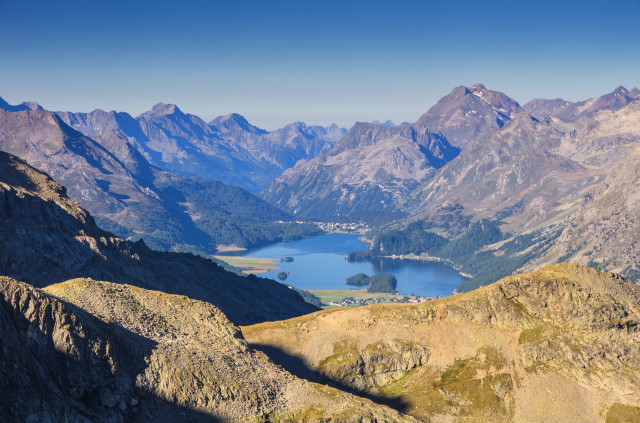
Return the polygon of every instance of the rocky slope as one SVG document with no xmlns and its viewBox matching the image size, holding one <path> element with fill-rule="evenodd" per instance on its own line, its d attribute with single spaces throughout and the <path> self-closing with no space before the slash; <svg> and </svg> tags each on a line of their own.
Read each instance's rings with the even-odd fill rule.
<svg viewBox="0 0 640 423">
<path fill-rule="evenodd" d="M 95 279 L 130 284 L 207 301 L 217 306 L 235 323 L 243 323 L 270 320 L 304 314 L 316 310 L 288 287 L 268 279 L 239 276 L 225 271 L 209 260 L 188 254 L 155 252 L 146 247 L 143 242 L 128 242 L 100 229 L 95 224 L 93 218 L 76 203 L 67 197 L 64 189 L 45 174 L 34 169 L 16 157 L 0 151 L 0 255 L 0 274 L 13 277 L 40 287 L 78 277 L 90 277 Z"/>
<path fill-rule="evenodd" d="M 183 113 L 176 105 L 160 103 L 136 118 L 126 113 L 97 110 L 87 113 L 56 112 L 64 121 L 78 131 L 92 137 L 111 130 L 122 132 L 148 161 L 159 168 L 183 176 L 217 180 L 253 191 L 260 190 L 269 182 L 301 159 L 310 159 L 325 151 L 342 137 L 347 130 L 333 125 L 328 127 L 310 126 L 298 122 L 272 132 L 267 132 L 248 123 L 245 118 L 237 114 L 221 116 L 208 123 L 194 115 Z"/>
<path fill-rule="evenodd" d="M 559 264 L 536 271 L 513 276 L 473 292 L 415 305 L 377 305 L 345 310 L 330 310 L 281 322 L 267 323 L 241 328 L 247 341 L 296 373 L 312 380 L 320 380 L 386 401 L 405 413 L 432 422 L 533 422 L 572 422 L 633 421 L 640 418 L 640 360 L 638 323 L 640 319 L 640 288 L 618 276 L 574 264 Z"/>
<path fill-rule="evenodd" d="M 291 217 L 242 189 L 225 185 L 216 181 L 202 181 L 181 177 L 162 171 L 148 162 L 138 150 L 132 140 L 120 132 L 106 129 L 92 139 L 70 128 L 55 114 L 45 111 L 6 112 L 0 109 L 0 149 L 20 156 L 31 164 L 49 173 L 54 179 L 68 187 L 70 196 L 78 201 L 92 213 L 100 218 L 100 224 L 122 236 L 142 237 L 155 248 L 165 250 L 186 250 L 213 254 L 218 244 L 233 244 L 245 247 L 262 243 L 266 240 L 279 240 L 287 237 L 286 232 L 303 234 L 314 228 L 303 228 L 298 225 L 272 223 L 278 221 L 289 221 Z"/>
<path fill-rule="evenodd" d="M 408 221 L 423 220 L 437 222 L 452 214 L 443 204 L 457 205 L 458 219 L 468 216 L 487 218 L 499 222 L 503 232 L 519 235 L 535 231 L 563 233 L 554 248 L 534 257 L 525 269 L 568 259 L 582 263 L 600 263 L 603 269 L 620 272 L 636 279 L 634 260 L 636 249 L 632 241 L 634 230 L 628 229 L 634 222 L 635 153 L 640 143 L 640 102 L 634 101 L 616 111 L 606 108 L 568 123 L 554 117 L 538 120 L 523 112 L 502 129 L 490 131 L 470 143 L 457 158 L 440 169 L 434 178 L 415 191 L 405 206 L 414 210 Z M 464 225 L 450 225 L 456 230 L 449 236 L 455 236 L 466 229 Z M 499 255 L 501 244 L 496 246 L 492 247 Z"/>
<path fill-rule="evenodd" d="M 639 178 L 640 174 L 640 143 L 636 142 L 632 150 L 626 153 L 624 158 L 612 168 L 605 180 L 584 196 L 579 208 L 570 216 L 563 232 L 548 253 L 534 264 L 548 263 L 560 257 L 564 259 L 622 273 L 636 280 L 640 279 L 640 269 L 636 260 L 640 252 L 640 246 L 637 241 L 640 230 Z M 601 112 L 607 119 L 600 120 L 599 125 L 594 125 L 591 131 L 608 133 L 613 138 L 616 133 L 621 137 L 629 136 L 629 132 L 636 132 L 640 126 L 640 101 L 633 105 L 614 112 Z"/>
<path fill-rule="evenodd" d="M 210 304 L 160 292 L 87 279 L 78 279 L 47 287 L 45 292 L 3 276 L 0 280 L 0 326 L 3 335 L 0 398 L 0 420 L 5 421 L 53 422 L 164 422 L 187 421 L 209 422 L 226 421 L 342 421 L 363 422 L 386 421 L 413 421 L 392 410 L 329 388 L 309 383 L 294 377 L 269 361 L 265 354 L 250 350 L 237 328 L 217 309 Z"/>
<path fill-rule="evenodd" d="M 312 160 L 299 162 L 294 168 L 288 170 L 260 193 L 264 199 L 282 209 L 300 216 L 326 219 L 336 216 L 348 216 L 352 219 L 387 214 L 387 220 L 397 216 L 393 212 L 404 197 L 435 174 L 437 170 L 456 157 L 460 150 L 480 134 L 492 128 L 502 127 L 521 109 L 518 103 L 501 93 L 488 90 L 479 83 L 470 88 L 458 87 L 427 111 L 415 124 L 389 127 L 366 123 L 357 123 L 331 150 Z"/>
</svg>

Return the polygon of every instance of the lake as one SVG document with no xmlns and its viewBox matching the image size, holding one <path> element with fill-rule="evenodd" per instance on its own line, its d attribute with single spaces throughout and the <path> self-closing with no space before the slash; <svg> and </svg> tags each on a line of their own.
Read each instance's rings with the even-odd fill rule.
<svg viewBox="0 0 640 423">
<path fill-rule="evenodd" d="M 442 263 L 413 260 L 384 258 L 363 262 L 350 262 L 345 259 L 346 254 L 353 251 L 367 249 L 367 244 L 359 240 L 359 235 L 349 234 L 324 234 L 289 242 L 282 242 L 251 251 L 240 256 L 255 258 L 277 258 L 292 257 L 295 261 L 276 263 L 281 270 L 271 271 L 259 275 L 277 280 L 278 271 L 288 272 L 287 284 L 305 290 L 328 289 L 347 289 L 352 288 L 344 283 L 346 278 L 358 273 L 372 274 L 387 273 L 393 274 L 398 281 L 397 290 L 403 294 L 412 294 L 424 296 L 449 296 L 454 288 L 466 280 L 454 270 Z"/>
</svg>

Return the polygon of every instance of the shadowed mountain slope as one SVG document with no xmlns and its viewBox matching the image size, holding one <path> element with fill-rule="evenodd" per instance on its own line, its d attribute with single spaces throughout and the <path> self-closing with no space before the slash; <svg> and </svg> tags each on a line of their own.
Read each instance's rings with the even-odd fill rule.
<svg viewBox="0 0 640 423">
<path fill-rule="evenodd" d="M 188 254 L 155 252 L 149 249 L 141 242 L 126 241 L 98 228 L 89 214 L 66 196 L 65 189 L 46 175 L 32 168 L 16 157 L 2 152 L 0 156 L 0 255 L 0 274 L 13 277 L 40 287 L 78 277 L 90 277 L 95 279 L 129 284 L 176 294 L 187 295 L 192 298 L 207 301 L 217 306 L 235 323 L 270 320 L 304 314 L 316 310 L 291 289 L 269 279 L 239 276 L 225 271 L 209 260 Z"/>
</svg>

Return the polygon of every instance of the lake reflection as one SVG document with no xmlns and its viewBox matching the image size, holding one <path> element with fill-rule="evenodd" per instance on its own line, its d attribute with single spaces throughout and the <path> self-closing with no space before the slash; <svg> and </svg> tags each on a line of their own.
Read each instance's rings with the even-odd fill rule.
<svg viewBox="0 0 640 423">
<path fill-rule="evenodd" d="M 260 275 L 277 280 L 277 273 L 283 271 L 288 273 L 287 283 L 298 288 L 310 290 L 317 289 L 350 289 L 345 283 L 346 278 L 357 273 L 364 273 L 370 275 L 380 273 L 392 273 L 398 281 L 397 290 L 403 294 L 413 294 L 427 296 L 449 296 L 454 288 L 466 280 L 454 270 L 441 263 L 385 258 L 375 259 L 368 261 L 350 262 L 345 259 L 346 254 L 353 251 L 366 249 L 367 244 L 359 240 L 359 236 L 350 234 L 330 234 L 315 236 L 296 241 L 279 243 L 252 251 L 242 255 L 246 257 L 261 258 L 275 258 L 292 257 L 295 261 L 278 263 L 281 270 L 267 272 Z"/>
</svg>

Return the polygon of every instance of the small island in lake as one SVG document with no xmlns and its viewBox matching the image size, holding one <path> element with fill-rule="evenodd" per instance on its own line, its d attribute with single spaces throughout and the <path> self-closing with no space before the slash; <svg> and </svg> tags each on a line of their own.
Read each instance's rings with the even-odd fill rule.
<svg viewBox="0 0 640 423">
<path fill-rule="evenodd" d="M 368 276 L 363 273 L 359 273 L 346 279 L 346 284 L 359 287 L 368 285 L 367 292 L 384 293 L 396 293 L 397 281 L 393 275 L 389 274 L 379 274 Z"/>
</svg>

